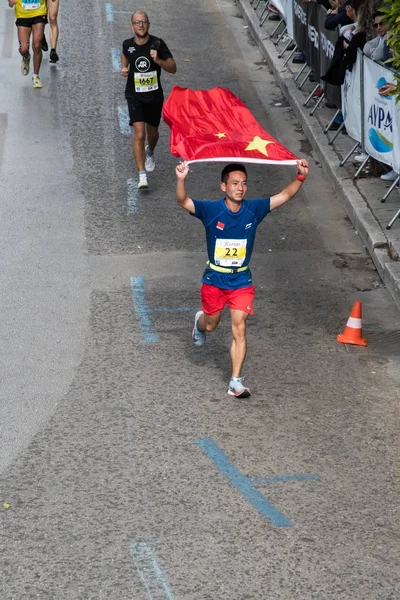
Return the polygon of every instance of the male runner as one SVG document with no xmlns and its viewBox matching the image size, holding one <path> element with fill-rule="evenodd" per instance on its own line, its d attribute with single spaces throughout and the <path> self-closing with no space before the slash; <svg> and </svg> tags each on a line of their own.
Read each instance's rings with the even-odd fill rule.
<svg viewBox="0 0 400 600">
<path fill-rule="evenodd" d="M 178 205 L 202 221 L 206 231 L 208 257 L 207 266 L 203 275 L 201 291 L 202 309 L 196 313 L 192 336 L 195 347 L 200 347 L 204 344 L 207 332 L 213 331 L 219 324 L 222 310 L 226 304 L 230 308 L 233 339 L 230 351 L 232 366 L 232 374 L 227 393 L 240 398 L 250 397 L 250 390 L 244 386 L 241 371 L 246 355 L 246 322 L 249 315 L 253 313 L 254 288 L 249 264 L 254 245 L 256 228 L 271 210 L 284 204 L 297 193 L 308 174 L 308 162 L 300 159 L 297 163 L 297 178 L 277 194 L 265 199 L 243 200 L 247 187 L 247 174 L 244 166 L 236 163 L 229 164 L 222 170 L 220 187 L 226 196 L 218 201 L 201 201 L 190 198 L 187 193 L 185 182 L 189 169 L 184 162 L 176 167 L 177 184 L 176 191 Z"/>
<path fill-rule="evenodd" d="M 155 167 L 154 150 L 159 137 L 158 129 L 161 118 L 162 108 L 164 98 L 160 80 L 162 69 L 172 74 L 176 73 L 176 64 L 169 49 L 162 39 L 149 34 L 149 20 L 147 14 L 140 10 L 133 14 L 131 20 L 134 37 L 123 41 L 121 58 L 122 68 L 121 72 L 122 76 L 127 77 L 127 82 L 125 94 L 128 104 L 130 123 L 133 128 L 132 150 L 139 173 L 138 189 L 144 189 L 148 188 L 146 171 L 151 172 Z M 147 146 L 145 147 L 146 133 L 147 135 Z"/>
<path fill-rule="evenodd" d="M 47 21 L 47 13 L 46 0 L 8 0 L 9 6 L 15 8 L 16 24 L 18 31 L 19 51 L 22 57 L 21 72 L 25 77 L 29 74 L 30 66 L 30 54 L 29 49 L 31 32 L 32 34 L 33 66 L 34 73 L 32 79 L 33 88 L 42 88 L 43 86 L 39 77 L 39 72 L 42 59 L 42 42 L 44 34 L 44 28 Z"/>
<path fill-rule="evenodd" d="M 51 46 L 49 58 L 49 62 L 54 64 L 58 62 L 59 58 L 56 50 L 59 34 L 59 29 L 57 20 L 59 8 L 59 0 L 47 0 L 48 18 L 50 25 L 50 46 Z"/>
</svg>

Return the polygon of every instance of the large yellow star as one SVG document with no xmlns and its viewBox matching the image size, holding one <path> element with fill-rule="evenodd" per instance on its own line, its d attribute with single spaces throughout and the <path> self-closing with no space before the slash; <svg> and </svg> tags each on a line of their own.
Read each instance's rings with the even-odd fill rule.
<svg viewBox="0 0 400 600">
<path fill-rule="evenodd" d="M 255 136 L 252 142 L 251 141 L 245 149 L 247 151 L 254 150 L 258 150 L 258 151 L 266 156 L 268 156 L 268 152 L 266 148 L 268 144 L 272 144 L 275 142 L 271 141 L 265 140 L 259 137 L 260 136 Z"/>
<path fill-rule="evenodd" d="M 226 133 L 224 132 L 220 132 L 214 135 L 220 139 L 224 137 L 226 137 Z"/>
</svg>

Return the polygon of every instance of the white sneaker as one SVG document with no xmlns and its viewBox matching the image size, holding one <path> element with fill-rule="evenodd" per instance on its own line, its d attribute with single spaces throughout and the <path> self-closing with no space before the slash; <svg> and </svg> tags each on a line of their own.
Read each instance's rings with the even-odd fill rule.
<svg viewBox="0 0 400 600">
<path fill-rule="evenodd" d="M 145 159 L 145 168 L 147 172 L 150 172 L 154 171 L 156 163 L 155 162 L 154 154 L 152 155 L 148 154 L 148 146 L 146 146 L 145 151 L 146 152 Z"/>
<path fill-rule="evenodd" d="M 43 85 L 39 77 L 37 76 L 33 77 L 32 78 L 32 84 L 33 88 L 37 88 L 38 89 L 43 88 Z"/>
<path fill-rule="evenodd" d="M 22 57 L 21 67 L 21 71 L 22 75 L 26 76 L 29 74 L 30 66 L 30 55 L 29 53 L 27 57 Z"/>
<path fill-rule="evenodd" d="M 365 153 L 360 153 L 354 157 L 354 161 L 358 163 L 363 163 L 368 157 L 369 156 Z"/>
<path fill-rule="evenodd" d="M 384 181 L 394 181 L 400 176 L 393 170 L 392 170 L 387 173 L 381 176 L 380 179 Z"/>
<path fill-rule="evenodd" d="M 233 377 L 230 381 L 228 389 L 228 394 L 236 396 L 238 398 L 248 398 L 251 394 L 249 389 L 243 385 L 243 381 L 244 377 Z"/>
<path fill-rule="evenodd" d="M 148 184 L 147 175 L 144 173 L 140 173 L 139 176 L 138 189 L 148 189 Z"/>
</svg>

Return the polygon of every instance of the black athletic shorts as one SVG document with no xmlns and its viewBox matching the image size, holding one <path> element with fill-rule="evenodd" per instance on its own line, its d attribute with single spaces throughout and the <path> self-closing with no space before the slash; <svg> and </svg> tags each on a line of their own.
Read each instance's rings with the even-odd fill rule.
<svg viewBox="0 0 400 600">
<path fill-rule="evenodd" d="M 129 98 L 127 99 L 130 121 L 130 127 L 136 122 L 144 122 L 154 127 L 158 127 L 160 123 L 164 98 L 163 96 L 150 103 L 144 103 L 134 98 Z"/>
<path fill-rule="evenodd" d="M 42 16 L 38 16 L 31 18 L 18 18 L 15 23 L 18 28 L 18 26 L 30 28 L 35 24 L 40 23 L 47 24 L 48 22 L 46 15 L 40 15 Z"/>
</svg>

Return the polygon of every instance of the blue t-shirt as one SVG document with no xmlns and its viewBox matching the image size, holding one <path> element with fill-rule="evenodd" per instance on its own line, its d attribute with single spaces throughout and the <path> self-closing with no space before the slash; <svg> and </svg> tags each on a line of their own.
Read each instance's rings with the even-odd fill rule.
<svg viewBox="0 0 400 600">
<path fill-rule="evenodd" d="M 227 268 L 235 268 L 244 267 L 249 264 L 254 245 L 256 229 L 259 224 L 270 211 L 270 198 L 263 199 L 243 200 L 240 210 L 236 213 L 231 211 L 226 207 L 224 199 L 217 201 L 209 201 L 193 200 L 195 211 L 193 215 L 201 220 L 205 226 L 206 232 L 208 259 L 212 264 Z M 252 286 L 252 275 L 250 269 L 241 272 L 231 273 L 222 273 L 207 267 L 202 278 L 202 282 L 224 289 L 235 289 Z"/>
</svg>

